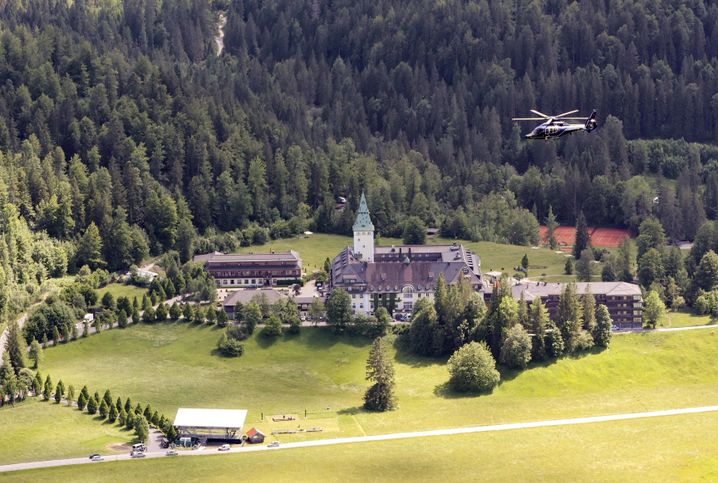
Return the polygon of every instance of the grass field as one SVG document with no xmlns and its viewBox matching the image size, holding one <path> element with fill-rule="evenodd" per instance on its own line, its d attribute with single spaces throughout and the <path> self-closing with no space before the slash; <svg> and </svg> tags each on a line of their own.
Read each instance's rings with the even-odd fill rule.
<svg viewBox="0 0 718 483">
<path fill-rule="evenodd" d="M 98 300 L 101 300 L 105 293 L 110 292 L 116 301 L 118 297 L 124 296 L 129 298 L 131 302 L 135 296 L 141 303 L 142 296 L 148 292 L 146 288 L 118 283 L 112 283 L 97 290 Z"/>
<path fill-rule="evenodd" d="M 519 266 L 523 255 L 527 254 L 529 258 L 529 276 L 537 279 L 544 279 L 554 281 L 571 280 L 575 277 L 563 275 L 564 267 L 566 258 L 564 254 L 558 254 L 546 248 L 533 249 L 526 246 L 507 245 L 490 242 L 474 242 L 460 241 L 466 246 L 477 253 L 481 259 L 482 271 L 501 270 L 511 275 L 515 272 L 512 267 Z M 305 270 L 310 273 L 314 270 L 322 268 L 325 258 L 333 259 L 342 250 L 353 243 L 352 238 L 345 236 L 325 234 L 315 234 L 307 236 L 271 241 L 265 245 L 242 248 L 241 252 L 267 252 L 271 250 L 278 252 L 292 249 L 298 251 L 303 261 Z M 387 238 L 379 238 L 376 244 L 385 246 L 402 244 L 401 239 Z M 431 244 L 449 244 L 455 241 L 436 237 L 427 241 Z M 547 275 L 542 278 L 542 273 Z"/>
<path fill-rule="evenodd" d="M 309 481 L 354 482 L 379 481 L 715 481 L 718 477 L 718 414 L 712 413 L 565 427 L 547 428 L 430 438 L 272 451 L 259 453 L 107 463 L 0 474 L 0 481 L 238 481 L 241 475 L 252 475 L 252 480 L 280 482 Z"/>
<path fill-rule="evenodd" d="M 77 456 L 97 452 L 105 454 L 116 452 L 110 446 L 117 443 L 125 443 L 133 440 L 134 434 L 120 429 L 116 426 L 100 423 L 87 414 L 72 408 L 52 402 L 44 402 L 31 398 L 13 407 L 7 406 L 0 409 L 0 425 L 3 441 L 0 447 L 0 464 L 4 464 L 41 459 L 52 459 Z M 118 451 L 125 452 L 124 448 Z"/>
<path fill-rule="evenodd" d="M 696 315 L 689 312 L 681 311 L 675 312 L 669 311 L 666 316 L 666 318 L 662 326 L 674 328 L 693 326 L 712 325 L 716 323 L 709 315 Z"/>
<path fill-rule="evenodd" d="M 271 344 L 254 337 L 245 344 L 245 355 L 237 359 L 225 359 L 212 354 L 219 334 L 216 329 L 169 323 L 110 331 L 46 351 L 42 372 L 76 385 L 87 384 L 91 391 L 110 388 L 113 394 L 158 407 L 171 417 L 178 406 L 248 408 L 250 423 L 264 430 L 276 429 L 265 420 L 271 414 L 298 414 L 301 427 L 320 426 L 327 430 L 312 437 L 329 437 L 572 417 L 714 404 L 718 397 L 718 366 L 705 363 L 718 358 L 718 329 L 676 333 L 632 334 L 614 338 L 610 350 L 533 367 L 521 373 L 504 372 L 501 384 L 490 396 L 466 397 L 447 391 L 444 385 L 448 377 L 444 361 L 414 357 L 400 351 L 394 355 L 399 409 L 389 413 L 367 413 L 360 408 L 365 387 L 364 367 L 369 341 L 335 336 L 322 329 L 303 329 L 301 336 L 281 339 Z M 310 421 L 301 421 L 307 408 Z M 303 439 L 302 434 L 287 439 Z"/>
</svg>

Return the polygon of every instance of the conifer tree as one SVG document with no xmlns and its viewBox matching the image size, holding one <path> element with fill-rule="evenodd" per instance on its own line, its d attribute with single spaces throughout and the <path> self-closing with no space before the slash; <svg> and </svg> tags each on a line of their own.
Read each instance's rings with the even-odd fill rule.
<svg viewBox="0 0 718 483">
<path fill-rule="evenodd" d="M 386 347 L 386 343 L 383 338 L 377 338 L 373 343 L 367 360 L 366 371 L 366 379 L 375 382 L 367 391 L 364 397 L 364 407 L 369 410 L 378 411 L 387 411 L 395 408 L 396 402 L 394 391 L 394 369 Z"/>
<path fill-rule="evenodd" d="M 52 378 L 48 375 L 46 378 L 44 385 L 43 394 L 43 400 L 48 401 L 52 395 L 53 391 L 53 385 L 51 379 Z"/>
<path fill-rule="evenodd" d="M 60 380 L 57 385 L 55 389 L 54 396 L 55 401 L 58 405 L 60 403 L 64 394 L 64 386 L 61 380 Z"/>
<path fill-rule="evenodd" d="M 532 360 L 537 361 L 545 360 L 547 356 L 546 345 L 546 329 L 549 322 L 549 318 L 547 310 L 538 296 L 532 303 L 530 309 L 530 326 L 532 346 Z"/>
<path fill-rule="evenodd" d="M 42 347 L 39 342 L 34 338 L 30 346 L 29 355 L 30 359 L 32 359 L 33 363 L 33 369 L 37 369 L 43 357 L 43 351 Z"/>
<path fill-rule="evenodd" d="M 593 336 L 596 345 L 600 347 L 609 347 L 612 335 L 612 321 L 608 309 L 604 304 L 599 304 L 596 319 L 596 325 L 594 329 Z"/>
<path fill-rule="evenodd" d="M 590 246 L 590 237 L 585 217 L 583 212 L 579 212 L 577 219 L 575 242 L 573 249 L 573 255 L 576 260 L 580 259 L 584 250 Z"/>
<path fill-rule="evenodd" d="M 27 352 L 27 346 L 24 338 L 23 338 L 17 321 L 14 321 L 9 324 L 7 331 L 6 345 L 5 349 L 9 354 L 11 363 L 17 375 L 21 369 L 27 367 L 27 362 L 26 358 Z"/>
<path fill-rule="evenodd" d="M 90 396 L 87 402 L 87 410 L 90 415 L 93 415 L 97 413 L 98 407 L 98 403 L 94 396 Z"/>
</svg>

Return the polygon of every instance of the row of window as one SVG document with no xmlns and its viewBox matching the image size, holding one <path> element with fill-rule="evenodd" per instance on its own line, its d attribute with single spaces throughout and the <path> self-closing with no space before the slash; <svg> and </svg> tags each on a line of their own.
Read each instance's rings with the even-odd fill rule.
<svg viewBox="0 0 718 483">
<path fill-rule="evenodd" d="M 260 279 L 247 279 L 241 280 L 243 279 L 221 279 L 221 285 L 254 285 L 261 284 L 264 282 Z"/>
<path fill-rule="evenodd" d="M 235 271 L 218 271 L 210 272 L 216 277 L 223 277 L 225 278 L 235 276 L 233 277 L 270 276 L 299 276 L 299 270 L 275 270 L 271 271 L 261 270 L 263 271 L 255 270 L 237 270 Z"/>
</svg>

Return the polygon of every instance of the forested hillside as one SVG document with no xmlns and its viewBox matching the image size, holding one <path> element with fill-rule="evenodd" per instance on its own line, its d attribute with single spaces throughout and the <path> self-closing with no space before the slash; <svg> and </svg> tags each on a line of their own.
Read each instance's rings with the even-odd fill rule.
<svg viewBox="0 0 718 483">
<path fill-rule="evenodd" d="M 228 249 L 302 231 L 349 232 L 360 191 L 365 189 L 379 233 L 397 235 L 407 214 L 415 215 L 451 236 L 522 243 L 535 242 L 537 219 L 542 222 L 551 206 L 561 223 L 572 223 L 581 210 L 591 224 L 615 224 L 635 228 L 652 212 L 661 218 L 670 239 L 692 238 L 703 221 L 718 214 L 718 115 L 718 6 L 697 1 L 457 1 L 357 1 L 57 0 L 0 2 L 0 235 L 0 285 L 4 293 L 83 266 L 122 269 L 152 253 L 176 249 L 186 261 L 195 250 Z M 601 120 L 597 132 L 555 142 L 525 142 L 510 118 L 536 108 L 544 112 L 562 112 L 576 107 L 584 114 L 597 107 Z M 226 13 L 225 50 L 217 56 L 218 12 Z M 334 210 L 338 195 L 350 201 L 343 211 Z"/>
</svg>

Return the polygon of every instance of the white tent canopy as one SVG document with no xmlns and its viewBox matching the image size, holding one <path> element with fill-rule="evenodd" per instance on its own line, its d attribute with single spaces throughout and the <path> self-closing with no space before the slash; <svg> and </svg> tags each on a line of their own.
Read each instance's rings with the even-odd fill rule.
<svg viewBox="0 0 718 483">
<path fill-rule="evenodd" d="M 191 408 L 179 408 L 174 421 L 174 426 L 180 428 L 193 428 L 240 429 L 243 427 L 247 414 L 247 410 L 239 409 L 213 409 Z"/>
</svg>

